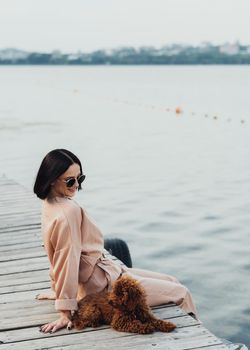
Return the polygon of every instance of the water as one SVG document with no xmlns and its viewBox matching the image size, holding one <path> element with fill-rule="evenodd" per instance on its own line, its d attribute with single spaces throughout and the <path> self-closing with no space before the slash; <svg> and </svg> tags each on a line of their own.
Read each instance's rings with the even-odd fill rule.
<svg viewBox="0 0 250 350">
<path fill-rule="evenodd" d="M 31 190 L 40 161 L 47 152 L 54 148 L 62 147 L 70 149 L 80 157 L 87 176 L 83 191 L 77 195 L 77 199 L 87 210 L 106 236 L 124 238 L 129 245 L 135 266 L 176 275 L 191 291 L 199 311 L 199 315 L 205 326 L 221 337 L 250 344 L 250 282 L 249 236 L 250 218 L 250 100 L 248 94 L 250 90 L 250 70 L 248 66 L 140 67 L 106 67 L 0 67 L 0 172 L 16 180 Z M 173 111 L 177 105 L 184 110 L 179 116 Z"/>
</svg>

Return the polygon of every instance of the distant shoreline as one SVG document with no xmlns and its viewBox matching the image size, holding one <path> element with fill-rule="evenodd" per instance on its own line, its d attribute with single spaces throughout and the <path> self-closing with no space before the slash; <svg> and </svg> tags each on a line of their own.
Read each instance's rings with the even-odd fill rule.
<svg viewBox="0 0 250 350">
<path fill-rule="evenodd" d="M 238 42 L 232 44 L 228 43 L 218 46 L 213 45 L 208 43 L 197 47 L 188 46 L 175 44 L 159 48 L 149 47 L 142 47 L 138 48 L 128 47 L 120 48 L 109 50 L 99 50 L 89 53 L 85 53 L 80 51 L 75 53 L 62 53 L 59 49 L 48 53 L 36 52 L 29 52 L 13 48 L 0 49 L 0 65 L 68 65 L 72 66 L 77 65 L 93 66 L 100 65 L 138 65 L 228 65 L 250 65 L 250 45 L 242 45 Z"/>
<path fill-rule="evenodd" d="M 107 66 L 105 67 L 114 66 L 112 67 L 119 66 L 125 66 L 123 67 L 130 66 L 248 66 L 250 65 L 250 61 L 246 63 L 192 63 L 180 63 L 176 64 L 170 63 L 172 64 L 164 63 L 159 64 L 153 63 L 134 63 L 124 64 L 126 63 L 108 64 L 103 63 L 97 64 L 73 64 L 51 63 L 1 63 L 0 61 L 0 67 L 21 66 L 19 67 L 32 66 L 47 66 L 51 67 L 60 66 L 67 67 L 92 66 Z"/>
</svg>

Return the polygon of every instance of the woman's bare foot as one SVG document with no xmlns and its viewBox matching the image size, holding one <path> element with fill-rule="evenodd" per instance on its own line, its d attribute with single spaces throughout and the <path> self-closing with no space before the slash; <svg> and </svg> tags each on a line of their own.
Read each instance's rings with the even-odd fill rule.
<svg viewBox="0 0 250 350">
<path fill-rule="evenodd" d="M 55 300 L 56 298 L 55 292 L 49 292 L 45 293 L 37 294 L 35 298 L 39 300 Z"/>
</svg>

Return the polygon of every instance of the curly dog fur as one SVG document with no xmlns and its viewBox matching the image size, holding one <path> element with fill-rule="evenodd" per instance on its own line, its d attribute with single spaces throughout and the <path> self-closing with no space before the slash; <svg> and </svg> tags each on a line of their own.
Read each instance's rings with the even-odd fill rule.
<svg viewBox="0 0 250 350">
<path fill-rule="evenodd" d="M 171 322 L 158 319 L 154 316 L 146 302 L 146 294 L 143 288 L 138 281 L 128 276 L 123 276 L 113 283 L 113 287 L 111 292 L 102 292 L 89 295 L 79 301 L 78 306 L 78 311 L 76 311 L 72 318 L 73 326 L 77 329 L 83 329 L 87 327 L 97 327 L 103 324 L 107 324 L 112 326 L 112 328 L 118 331 L 144 334 L 148 334 L 158 330 L 164 332 L 169 332 L 175 329 L 176 325 Z"/>
</svg>

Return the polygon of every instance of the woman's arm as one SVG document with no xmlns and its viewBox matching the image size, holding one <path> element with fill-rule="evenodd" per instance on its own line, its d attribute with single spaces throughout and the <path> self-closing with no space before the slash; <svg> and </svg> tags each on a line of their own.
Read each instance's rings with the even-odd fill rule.
<svg viewBox="0 0 250 350">
<path fill-rule="evenodd" d="M 71 222 L 66 217 L 57 221 L 51 236 L 51 242 L 54 249 L 54 253 L 52 261 L 52 272 L 55 284 L 55 295 L 56 299 L 55 304 L 55 308 L 59 311 L 61 316 L 57 321 L 46 324 L 41 327 L 41 331 L 46 332 L 53 332 L 66 326 L 70 328 L 71 324 L 70 321 L 71 311 L 78 309 L 77 300 L 79 269 L 81 250 L 81 243 L 80 226 L 77 226 L 75 222 L 71 225 Z"/>
</svg>

